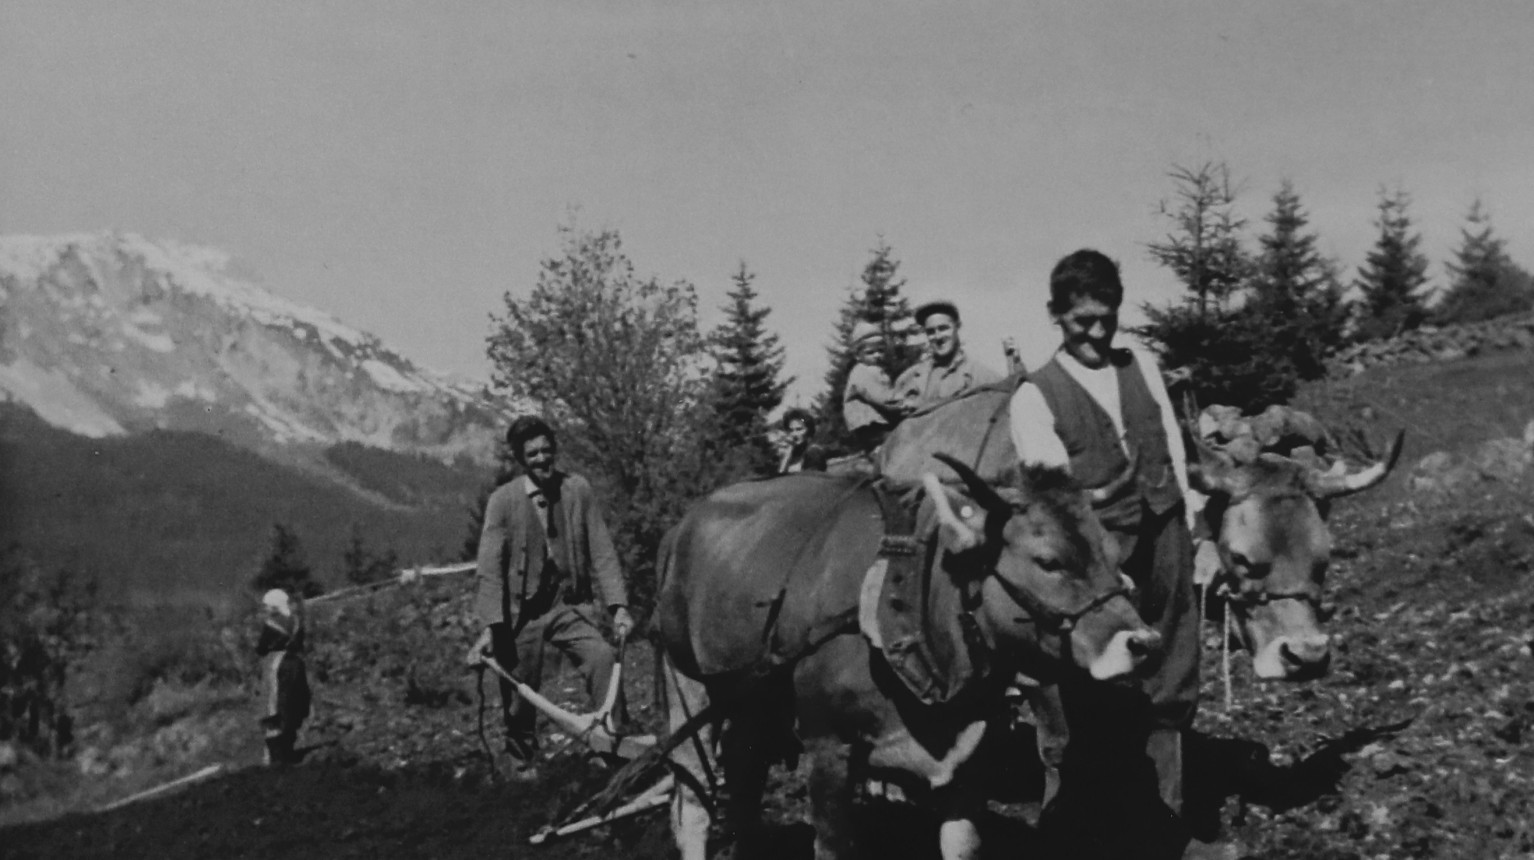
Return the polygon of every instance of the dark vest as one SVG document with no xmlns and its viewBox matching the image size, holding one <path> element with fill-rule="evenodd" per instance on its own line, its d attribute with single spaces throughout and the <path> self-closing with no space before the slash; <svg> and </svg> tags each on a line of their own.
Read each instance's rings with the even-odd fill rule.
<svg viewBox="0 0 1534 860">
<path fill-rule="evenodd" d="M 1132 353 L 1126 350 L 1114 350 L 1112 360 L 1118 379 L 1120 403 L 1128 446 L 1138 454 L 1136 480 L 1117 497 L 1098 504 L 1096 510 L 1104 526 L 1117 531 L 1133 531 L 1138 527 L 1144 508 L 1158 515 L 1170 510 L 1182 501 L 1159 408 Z M 1028 377 L 1039 389 L 1054 418 L 1055 430 L 1069 454 L 1071 473 L 1087 488 L 1102 487 L 1121 474 L 1129 463 L 1110 416 L 1054 358 Z"/>
</svg>

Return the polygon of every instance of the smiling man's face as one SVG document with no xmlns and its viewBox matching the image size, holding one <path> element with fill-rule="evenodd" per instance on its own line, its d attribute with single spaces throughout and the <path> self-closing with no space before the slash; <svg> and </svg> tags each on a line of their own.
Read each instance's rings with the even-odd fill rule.
<svg viewBox="0 0 1534 860">
<path fill-rule="evenodd" d="M 538 435 L 523 444 L 523 461 L 528 473 L 536 483 L 545 484 L 552 480 L 555 469 L 556 447 L 553 438 L 547 435 Z"/>
<path fill-rule="evenodd" d="M 944 364 L 953 359 L 959 347 L 959 339 L 958 335 L 959 323 L 954 317 L 944 313 L 932 313 L 924 319 L 923 327 L 933 359 L 940 364 Z"/>
<path fill-rule="evenodd" d="M 1087 368 L 1096 369 L 1107 365 L 1118 325 L 1118 309 L 1095 299 L 1082 297 L 1077 299 L 1068 311 L 1054 316 L 1055 322 L 1061 327 L 1064 350 Z"/>
</svg>

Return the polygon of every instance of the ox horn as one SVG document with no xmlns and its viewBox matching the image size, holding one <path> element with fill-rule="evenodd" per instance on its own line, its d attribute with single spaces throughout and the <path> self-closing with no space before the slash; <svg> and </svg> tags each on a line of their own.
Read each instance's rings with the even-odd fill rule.
<svg viewBox="0 0 1534 860">
<path fill-rule="evenodd" d="M 953 470 L 965 485 L 973 499 L 985 510 L 994 512 L 1010 510 L 1010 505 L 983 479 L 970 467 L 948 454 L 939 452 L 932 455 Z"/>
<path fill-rule="evenodd" d="M 1404 430 L 1400 430 L 1394 437 L 1383 459 L 1359 471 L 1349 474 L 1335 470 L 1327 471 L 1313 469 L 1306 475 L 1306 487 L 1310 494 L 1318 498 L 1332 498 L 1348 495 L 1374 487 L 1384 480 L 1393 469 L 1400 455 L 1404 439 Z"/>
<path fill-rule="evenodd" d="M 1236 471 L 1234 461 L 1229 455 L 1210 446 L 1198 434 L 1193 434 L 1192 441 L 1197 453 L 1197 461 L 1187 463 L 1188 480 L 1191 488 L 1207 495 L 1232 495 L 1235 491 Z"/>
</svg>

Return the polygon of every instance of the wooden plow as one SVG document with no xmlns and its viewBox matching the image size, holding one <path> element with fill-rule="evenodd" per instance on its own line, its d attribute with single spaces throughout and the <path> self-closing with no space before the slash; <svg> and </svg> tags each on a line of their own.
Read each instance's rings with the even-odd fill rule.
<svg viewBox="0 0 1534 860">
<path fill-rule="evenodd" d="M 621 733 L 613 723 L 612 715 L 621 689 L 623 664 L 621 658 L 617 661 L 602 705 L 590 714 L 576 714 L 554 703 L 507 670 L 492 657 L 483 656 L 482 664 L 512 685 L 518 695 L 541 712 L 558 728 L 596 753 L 624 760 L 632 764 L 641 757 L 654 756 L 658 742 L 656 736 L 648 734 L 628 735 Z M 592 811 L 593 807 L 603 806 L 601 800 L 614 790 L 614 784 L 628 776 L 625 768 L 615 774 L 613 782 L 596 797 L 580 804 L 567 816 L 568 820 L 547 825 L 528 837 L 531 844 L 541 844 L 551 838 L 571 835 L 666 805 L 672 798 L 675 778 L 668 772 L 649 787 L 609 809 Z"/>
</svg>

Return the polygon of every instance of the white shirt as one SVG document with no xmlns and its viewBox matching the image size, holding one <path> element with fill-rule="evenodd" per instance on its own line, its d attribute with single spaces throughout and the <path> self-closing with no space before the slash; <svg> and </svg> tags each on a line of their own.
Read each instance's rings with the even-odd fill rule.
<svg viewBox="0 0 1534 860">
<path fill-rule="evenodd" d="M 1031 382 L 1025 382 L 1014 393 L 1009 409 L 1011 436 L 1021 462 L 1069 469 L 1069 455 L 1055 428 L 1055 419 L 1039 388 Z M 1205 500 L 1203 495 L 1189 492 L 1186 455 L 1179 426 L 1155 357 L 1140 347 L 1129 348 L 1160 411 L 1175 476 L 1186 500 L 1190 526 L 1202 509 Z M 1110 418 L 1118 434 L 1121 447 L 1128 453 L 1117 371 L 1111 364 L 1097 369 L 1089 369 L 1061 348 L 1055 356 L 1062 369 L 1078 382 Z"/>
</svg>

